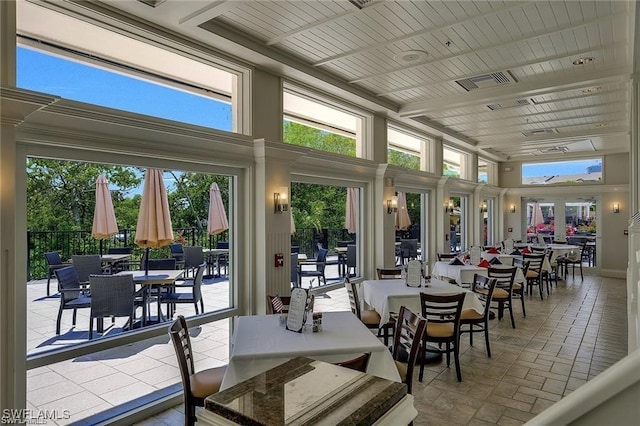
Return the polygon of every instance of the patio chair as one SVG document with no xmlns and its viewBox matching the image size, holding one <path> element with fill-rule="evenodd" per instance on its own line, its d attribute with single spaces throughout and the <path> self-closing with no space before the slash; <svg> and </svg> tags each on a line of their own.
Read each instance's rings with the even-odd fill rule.
<svg viewBox="0 0 640 426">
<path fill-rule="evenodd" d="M 130 327 L 133 325 L 134 311 L 134 298 L 135 288 L 132 275 L 127 274 L 125 275 L 92 275 L 89 277 L 91 289 L 91 309 L 89 325 L 89 340 L 93 339 L 93 320 L 98 319 L 98 330 L 102 330 L 101 323 L 104 317 L 112 317 L 112 323 L 115 317 L 128 317 L 127 323 Z"/>
<path fill-rule="evenodd" d="M 221 267 L 224 267 L 225 275 L 229 274 L 227 269 L 229 264 L 229 253 L 218 253 L 216 256 L 216 268 L 219 275 L 220 273 Z M 229 249 L 229 241 L 219 241 L 215 244 L 217 249 Z"/>
<path fill-rule="evenodd" d="M 48 268 L 47 291 L 47 296 L 50 296 L 50 280 L 54 275 L 55 270 L 69 266 L 72 263 L 68 262 L 63 262 L 58 252 L 53 250 L 52 252 L 48 252 L 44 254 L 45 256 Z"/>
<path fill-rule="evenodd" d="M 175 352 L 180 370 L 182 380 L 183 390 L 185 421 L 185 426 L 193 426 L 197 420 L 196 417 L 196 407 L 203 407 L 205 398 L 219 391 L 226 370 L 226 366 L 207 369 L 196 372 L 194 362 L 194 356 L 186 320 L 181 314 L 172 324 L 168 330 Z"/>
<path fill-rule="evenodd" d="M 400 268 L 376 268 L 377 276 L 379 280 L 390 279 L 398 279 L 402 278 L 402 269 Z"/>
<path fill-rule="evenodd" d="M 422 340 L 426 326 L 426 319 L 420 317 L 412 312 L 404 306 L 401 306 L 397 320 L 394 335 L 394 340 L 392 348 L 392 356 L 401 379 L 401 381 L 407 385 L 407 393 L 412 394 L 412 384 L 413 372 L 420 350 Z"/>
<path fill-rule="evenodd" d="M 196 315 L 200 313 L 198 307 L 199 302 L 202 313 L 204 313 L 204 306 L 201 288 L 203 280 L 203 277 L 207 264 L 203 261 L 197 268 L 193 282 L 193 285 L 188 287 L 191 291 L 189 292 L 178 292 L 170 291 L 161 295 L 161 302 L 167 303 L 167 310 L 169 317 L 172 317 L 175 304 L 184 303 L 192 303 L 194 306 Z"/>
<path fill-rule="evenodd" d="M 184 254 L 184 264 L 185 276 L 189 276 L 191 272 L 191 274 L 195 276 L 196 271 L 200 264 L 204 263 L 204 257 L 203 248 L 200 246 L 183 246 Z"/>
<path fill-rule="evenodd" d="M 87 286 L 89 285 L 89 279 L 90 275 L 98 275 L 107 274 L 106 270 L 102 267 L 102 263 L 100 255 L 72 255 L 71 259 L 81 284 Z"/>
<path fill-rule="evenodd" d="M 515 275 L 518 267 L 515 266 L 511 267 L 488 267 L 488 276 L 497 280 L 496 288 L 494 291 L 492 301 L 496 303 L 498 307 L 498 318 L 500 321 L 503 317 L 505 307 L 509 310 L 512 328 L 516 328 L 514 319 L 512 302 L 514 293 Z"/>
<path fill-rule="evenodd" d="M 299 286 L 298 273 L 298 267 L 299 269 L 298 260 L 298 253 L 294 252 L 292 252 L 290 256 L 290 267 L 291 277 L 290 279 L 292 288 L 297 287 Z"/>
<path fill-rule="evenodd" d="M 345 275 L 348 277 L 351 277 L 351 270 L 353 270 L 353 276 L 357 275 L 356 274 L 357 260 L 357 246 L 354 244 L 348 244 L 347 247 L 345 271 Z"/>
<path fill-rule="evenodd" d="M 174 243 L 169 245 L 172 258 L 176 259 L 176 264 L 181 268 L 184 263 L 184 254 L 183 245 L 179 243 Z"/>
<path fill-rule="evenodd" d="M 582 242 L 579 252 L 573 252 L 568 253 L 564 256 L 560 256 L 556 258 L 559 270 L 564 268 L 564 278 L 567 279 L 568 269 L 569 265 L 571 265 L 572 271 L 572 276 L 575 280 L 575 269 L 576 265 L 579 266 L 580 270 L 581 279 L 584 280 L 583 273 L 583 266 L 582 264 L 585 257 L 588 258 L 587 250 L 587 242 Z"/>
<path fill-rule="evenodd" d="M 58 282 L 58 291 L 60 294 L 60 304 L 56 324 L 56 335 L 60 334 L 62 311 L 71 309 L 73 310 L 72 325 L 76 326 L 77 309 L 86 308 L 91 308 L 91 297 L 86 295 L 77 275 L 75 267 L 72 265 L 57 269 L 54 272 Z"/>
<path fill-rule="evenodd" d="M 320 285 L 320 279 L 325 286 L 326 284 L 325 269 L 326 265 L 326 261 L 328 250 L 323 248 L 319 250 L 318 255 L 316 259 L 312 261 L 306 261 L 303 263 L 299 263 L 298 270 L 298 278 L 299 286 L 302 287 L 302 277 L 317 277 Z M 315 270 L 307 270 L 303 269 L 304 266 L 308 266 L 310 265 L 315 266 Z M 312 286 L 310 283 L 310 287 Z"/>
</svg>

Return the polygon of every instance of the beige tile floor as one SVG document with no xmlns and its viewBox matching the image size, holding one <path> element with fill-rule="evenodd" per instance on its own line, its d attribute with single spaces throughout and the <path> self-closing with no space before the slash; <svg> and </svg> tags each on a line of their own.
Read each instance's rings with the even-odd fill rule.
<svg viewBox="0 0 640 426">
<path fill-rule="evenodd" d="M 523 319 L 519 306 L 515 307 L 517 329 L 512 329 L 509 322 L 493 320 L 490 325 L 492 358 L 487 358 L 484 343 L 481 338 L 474 339 L 474 347 L 469 346 L 467 337 L 463 338 L 461 358 L 463 381 L 457 382 L 454 368 L 447 368 L 445 363 L 427 366 L 423 383 L 418 382 L 417 371 L 414 380 L 415 405 L 419 413 L 414 425 L 485 425 L 489 424 L 510 425 L 522 424 L 586 382 L 626 355 L 627 342 L 626 317 L 626 284 L 625 280 L 586 276 L 582 282 L 579 278 L 560 282 L 543 301 L 535 294 L 526 298 L 527 317 Z M 345 289 L 328 292 L 329 298 L 317 298 L 316 305 L 319 310 L 342 310 L 348 307 Z M 139 423 L 141 425 L 175 425 L 182 420 L 182 407 L 179 406 Z"/>
</svg>

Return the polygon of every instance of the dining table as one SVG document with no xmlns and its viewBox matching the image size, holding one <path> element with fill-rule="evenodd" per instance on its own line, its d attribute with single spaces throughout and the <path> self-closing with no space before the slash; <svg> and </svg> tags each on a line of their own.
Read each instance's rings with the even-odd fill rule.
<svg viewBox="0 0 640 426">
<path fill-rule="evenodd" d="M 141 292 L 143 300 L 143 306 L 142 327 L 152 323 L 148 317 L 149 307 L 149 296 L 153 287 L 173 286 L 177 280 L 183 277 L 184 270 L 170 270 L 150 270 L 145 273 L 145 270 L 123 271 L 115 275 L 132 275 L 134 283 L 141 287 Z M 158 322 L 166 321 L 166 317 L 162 314 L 160 296 L 157 301 Z"/>
<path fill-rule="evenodd" d="M 429 282 L 419 287 L 408 286 L 403 279 L 368 280 L 362 281 L 362 290 L 364 302 L 376 311 L 381 316 L 380 325 L 382 326 L 388 322 L 392 313 L 398 313 L 401 306 L 405 306 L 413 312 L 420 315 L 422 311 L 421 306 L 420 293 L 440 295 L 451 295 L 465 293 L 465 298 L 463 304 L 463 309 L 473 309 L 480 313 L 484 311 L 484 306 L 475 293 L 456 285 L 451 284 L 439 279 L 431 278 Z"/>
<path fill-rule="evenodd" d="M 132 254 L 104 254 L 100 256 L 101 262 L 107 264 L 109 272 L 112 273 L 118 269 L 118 264 L 126 261 L 130 260 Z"/>
<path fill-rule="evenodd" d="M 281 364 L 295 357 L 302 356 L 325 362 L 334 363 L 349 360 L 367 352 L 371 353 L 366 373 L 400 383 L 400 377 L 390 352 L 378 338 L 350 311 L 323 312 L 322 331 L 312 332 L 308 326 L 303 332 L 288 331 L 281 323 L 281 315 L 263 315 L 241 316 L 236 319 L 229 361 L 222 383 L 221 391 Z"/>
<path fill-rule="evenodd" d="M 203 249 L 203 255 L 207 256 L 207 266 L 208 270 L 207 273 L 211 276 L 211 266 L 215 263 L 216 268 L 217 276 L 220 277 L 221 265 L 220 258 L 224 256 L 228 257 L 229 253 L 229 248 L 212 248 L 210 249 Z"/>
</svg>

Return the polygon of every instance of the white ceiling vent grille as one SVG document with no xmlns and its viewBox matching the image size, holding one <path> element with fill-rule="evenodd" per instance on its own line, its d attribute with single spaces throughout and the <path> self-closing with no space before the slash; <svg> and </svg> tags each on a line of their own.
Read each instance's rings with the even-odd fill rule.
<svg viewBox="0 0 640 426">
<path fill-rule="evenodd" d="M 491 110 L 497 110 L 502 109 L 523 106 L 528 105 L 531 103 L 526 99 L 518 99 L 512 102 L 511 101 L 502 103 L 498 103 L 487 105 L 487 107 Z"/>
<path fill-rule="evenodd" d="M 517 83 L 517 81 L 509 71 L 501 71 L 472 77 L 467 79 L 458 80 L 454 81 L 467 91 L 478 89 L 493 87 L 509 84 Z"/>
<path fill-rule="evenodd" d="M 522 133 L 525 137 L 538 136 L 544 135 L 557 134 L 558 133 L 557 129 L 537 129 L 535 130 L 523 131 Z"/>
<path fill-rule="evenodd" d="M 167 0 L 138 0 L 138 1 L 154 8 L 165 2 Z"/>
<path fill-rule="evenodd" d="M 349 0 L 350 2 L 351 3 L 359 9 L 360 9 L 364 8 L 367 4 L 371 2 L 373 0 Z"/>
<path fill-rule="evenodd" d="M 566 146 L 552 146 L 554 147 L 542 148 L 537 151 L 542 154 L 554 154 L 565 153 L 569 151 L 569 148 Z"/>
</svg>

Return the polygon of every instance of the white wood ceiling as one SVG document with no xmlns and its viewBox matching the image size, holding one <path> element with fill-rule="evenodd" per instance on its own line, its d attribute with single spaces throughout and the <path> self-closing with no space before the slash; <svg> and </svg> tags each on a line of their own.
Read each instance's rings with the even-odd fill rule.
<svg viewBox="0 0 640 426">
<path fill-rule="evenodd" d="M 639 26 L 635 1 L 452 1 L 365 0 L 361 10 L 348 0 L 202 1 L 156 0 L 155 8 L 135 0 L 108 1 L 110 6 L 192 37 L 253 63 L 268 67 L 277 60 L 281 65 L 272 67 L 301 81 L 310 74 L 309 81 L 339 81 L 342 87 L 388 108 L 390 115 L 436 135 L 459 142 L 498 159 L 546 159 L 558 154 L 542 154 L 544 150 L 566 147 L 568 155 L 587 155 L 628 151 L 630 119 L 630 77 L 633 72 L 633 58 L 640 50 L 640 41 L 634 39 L 634 25 Z M 502 71 L 514 82 L 467 91 L 455 81 Z M 587 65 L 572 65 L 578 58 L 593 58 Z"/>
</svg>

